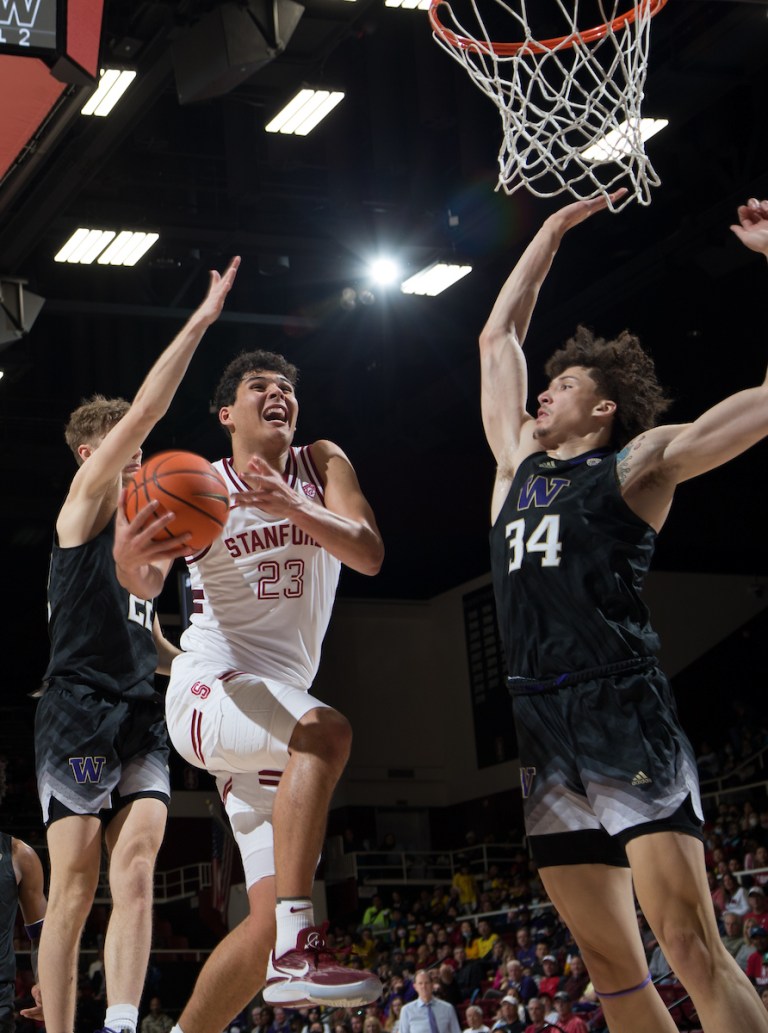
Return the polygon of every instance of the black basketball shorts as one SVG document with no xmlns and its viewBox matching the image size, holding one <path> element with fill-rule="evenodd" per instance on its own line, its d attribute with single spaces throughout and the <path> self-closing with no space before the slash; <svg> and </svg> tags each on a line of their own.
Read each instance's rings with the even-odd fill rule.
<svg viewBox="0 0 768 1033">
<path fill-rule="evenodd" d="M 591 680 L 561 688 L 512 697 L 519 745 L 526 830 L 534 859 L 541 866 L 588 863 L 628 866 L 624 844 L 636 836 L 662 830 L 676 830 L 701 838 L 702 811 L 694 752 L 679 724 L 675 702 L 666 676 L 657 667 L 616 675 L 595 677 Z"/>
<path fill-rule="evenodd" d="M 115 699 L 81 688 L 55 682 L 39 699 L 35 721 L 35 746 L 38 789 L 45 825 L 68 814 L 108 816 L 111 812 L 140 797 L 158 798 L 167 803 L 170 798 L 169 751 L 161 697 L 142 699 Z"/>
</svg>

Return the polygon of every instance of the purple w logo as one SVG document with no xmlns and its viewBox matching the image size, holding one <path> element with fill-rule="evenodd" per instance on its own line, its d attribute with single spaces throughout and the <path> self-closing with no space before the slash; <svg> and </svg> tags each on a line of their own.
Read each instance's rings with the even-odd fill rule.
<svg viewBox="0 0 768 1033">
<path fill-rule="evenodd" d="M 72 769 L 74 777 L 77 783 L 81 785 L 87 783 L 99 783 L 101 779 L 102 773 L 106 758 L 102 756 L 100 757 L 70 757 L 68 761 Z"/>
<path fill-rule="evenodd" d="M 527 799 L 530 793 L 536 772 L 536 767 L 521 767 L 520 771 L 522 794 L 523 798 Z"/>
<path fill-rule="evenodd" d="M 531 475 L 521 489 L 518 501 L 518 511 L 527 510 L 532 504 L 537 508 L 548 508 L 561 491 L 570 483 L 567 479 L 558 477 L 547 478 L 541 475 Z"/>
</svg>

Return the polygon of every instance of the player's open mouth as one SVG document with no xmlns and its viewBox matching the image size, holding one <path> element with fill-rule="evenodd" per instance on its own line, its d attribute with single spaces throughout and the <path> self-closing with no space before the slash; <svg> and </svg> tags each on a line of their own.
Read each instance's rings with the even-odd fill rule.
<svg viewBox="0 0 768 1033">
<path fill-rule="evenodd" d="M 273 422 L 288 423 L 288 417 L 287 410 L 282 407 L 270 407 L 265 409 L 263 415 L 265 420 L 269 422 Z"/>
</svg>

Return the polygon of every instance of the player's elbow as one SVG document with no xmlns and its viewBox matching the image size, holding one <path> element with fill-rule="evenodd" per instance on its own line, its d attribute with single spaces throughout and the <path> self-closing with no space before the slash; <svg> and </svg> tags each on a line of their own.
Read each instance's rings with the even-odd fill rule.
<svg viewBox="0 0 768 1033">
<path fill-rule="evenodd" d="M 380 538 L 376 537 L 367 545 L 361 560 L 361 565 L 356 568 L 358 572 L 368 576 L 373 576 L 379 573 L 383 564 L 384 556 L 384 547 Z"/>
</svg>

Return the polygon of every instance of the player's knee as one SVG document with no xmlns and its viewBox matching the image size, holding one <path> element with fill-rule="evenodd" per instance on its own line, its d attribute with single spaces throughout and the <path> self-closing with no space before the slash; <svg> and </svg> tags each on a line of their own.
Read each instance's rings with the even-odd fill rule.
<svg viewBox="0 0 768 1033">
<path fill-rule="evenodd" d="M 722 960 L 719 956 L 721 947 L 720 943 L 710 943 L 705 931 L 694 921 L 690 923 L 670 923 L 659 931 L 659 941 L 665 958 L 669 966 L 685 985 L 695 985 L 699 982 L 709 984 L 722 964 Z"/>
<path fill-rule="evenodd" d="M 305 715 L 297 724 L 291 739 L 289 749 L 293 752 L 310 754 L 319 758 L 328 765 L 341 769 L 347 762 L 351 748 L 352 738 L 352 730 L 349 721 L 340 713 L 329 708 L 318 708 Z"/>
<path fill-rule="evenodd" d="M 109 884 L 113 901 L 121 900 L 134 903 L 146 903 L 152 900 L 155 856 L 152 851 L 138 847 L 134 849 L 113 854 L 109 869 Z"/>
</svg>

